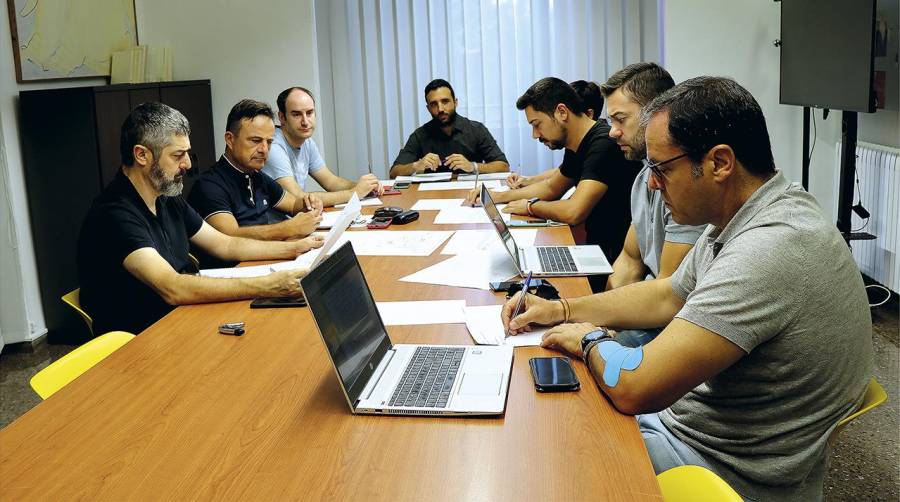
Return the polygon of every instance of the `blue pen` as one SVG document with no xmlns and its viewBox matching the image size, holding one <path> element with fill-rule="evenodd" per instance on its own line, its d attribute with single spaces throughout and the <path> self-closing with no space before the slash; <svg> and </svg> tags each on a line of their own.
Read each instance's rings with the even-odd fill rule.
<svg viewBox="0 0 900 502">
<path fill-rule="evenodd" d="M 532 276 L 532 271 L 529 271 L 523 283 L 522 294 L 512 315 L 509 320 L 511 320 L 518 316 L 525 302 L 525 297 L 529 291 L 530 283 Z M 505 334 L 504 339 L 508 338 L 510 335 L 510 331 L 508 328 Z"/>
</svg>

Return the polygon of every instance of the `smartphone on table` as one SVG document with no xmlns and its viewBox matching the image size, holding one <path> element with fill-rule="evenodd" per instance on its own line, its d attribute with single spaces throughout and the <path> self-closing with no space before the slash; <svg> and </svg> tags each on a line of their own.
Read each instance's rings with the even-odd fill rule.
<svg viewBox="0 0 900 502">
<path fill-rule="evenodd" d="M 538 357 L 532 358 L 529 360 L 536 391 L 543 392 L 574 391 L 579 390 L 580 383 L 572 368 L 570 359 L 566 357 L 558 357 Z"/>
<path fill-rule="evenodd" d="M 367 228 L 370 229 L 384 229 L 389 227 L 393 221 L 393 217 L 374 217 L 370 223 L 368 223 Z"/>
<path fill-rule="evenodd" d="M 407 181 L 398 181 L 394 183 L 393 187 L 398 190 L 405 189 L 409 188 L 411 186 L 411 182 Z"/>
</svg>

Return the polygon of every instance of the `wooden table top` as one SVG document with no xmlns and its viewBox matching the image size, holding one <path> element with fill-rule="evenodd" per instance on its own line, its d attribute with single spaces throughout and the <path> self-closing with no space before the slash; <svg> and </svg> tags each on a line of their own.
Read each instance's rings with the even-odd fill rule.
<svg viewBox="0 0 900 502">
<path fill-rule="evenodd" d="M 583 387 L 579 392 L 541 394 L 534 390 L 527 359 L 558 354 L 538 347 L 516 347 L 506 413 L 492 418 L 441 418 L 352 415 L 307 308 L 249 309 L 249 300 L 180 307 L 60 391 L 0 431 L 0 499 L 181 500 L 189 499 L 246 500 L 585 500 L 662 500 L 654 474 L 634 418 L 618 413 L 603 396 L 580 361 L 573 364 Z M 502 293 L 396 281 L 401 277 L 448 257 L 437 252 L 429 257 L 359 257 L 376 300 L 465 299 L 470 305 L 502 303 Z M 387 327 L 394 343 L 473 343 L 463 324 Z M 419 222 L 390 228 L 398 230 L 491 228 L 487 225 L 433 226 L 434 211 L 423 211 Z M 585 278 L 552 279 L 564 297 L 590 293 Z M 572 243 L 568 227 L 541 228 L 537 243 Z M 381 198 L 387 204 L 409 208 L 418 196 L 415 186 L 401 195 Z M 218 324 L 245 320 L 247 333 L 241 337 L 219 335 Z M 422 198 L 462 198 L 463 191 L 421 192 Z"/>
</svg>

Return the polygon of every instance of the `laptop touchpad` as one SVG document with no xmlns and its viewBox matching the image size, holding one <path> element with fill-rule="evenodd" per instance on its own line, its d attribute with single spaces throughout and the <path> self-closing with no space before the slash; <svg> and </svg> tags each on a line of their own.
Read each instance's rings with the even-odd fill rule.
<svg viewBox="0 0 900 502">
<path fill-rule="evenodd" d="M 499 395 L 502 384 L 502 373 L 465 373 L 458 393 L 459 395 L 474 396 L 494 396 Z"/>
</svg>

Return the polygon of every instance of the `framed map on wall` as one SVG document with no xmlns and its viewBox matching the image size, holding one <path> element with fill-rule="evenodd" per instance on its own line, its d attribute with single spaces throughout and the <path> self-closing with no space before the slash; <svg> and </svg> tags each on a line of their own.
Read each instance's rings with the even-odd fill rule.
<svg viewBox="0 0 900 502">
<path fill-rule="evenodd" d="M 8 6 L 17 81 L 22 82 L 56 79 L 88 78 L 110 75 L 111 53 L 137 45 L 137 35 L 134 0 L 7 0 Z"/>
</svg>

